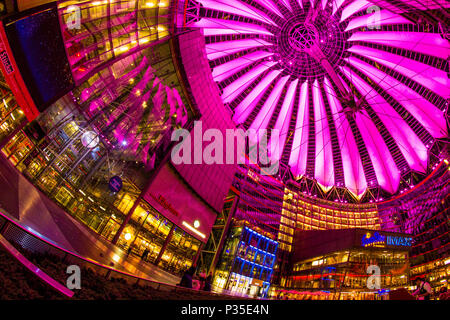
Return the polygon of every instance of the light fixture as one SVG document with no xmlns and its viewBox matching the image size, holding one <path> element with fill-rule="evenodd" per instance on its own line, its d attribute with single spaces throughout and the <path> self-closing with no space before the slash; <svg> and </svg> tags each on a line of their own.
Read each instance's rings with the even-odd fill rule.
<svg viewBox="0 0 450 320">
<path fill-rule="evenodd" d="M 131 239 L 131 234 L 130 233 L 126 233 L 124 237 L 126 241 L 132 240 Z"/>
<path fill-rule="evenodd" d="M 85 131 L 81 137 L 81 141 L 83 146 L 87 148 L 94 148 L 99 144 L 99 140 L 98 136 L 95 132 L 91 131 Z"/>
<path fill-rule="evenodd" d="M 183 227 L 184 226 L 190 230 L 191 231 L 198 235 L 202 238 L 206 238 L 205 234 L 204 234 L 200 232 L 195 228 L 186 222 L 184 220 L 182 223 Z"/>
<path fill-rule="evenodd" d="M 194 222 L 194 226 L 195 228 L 199 228 L 200 227 L 200 223 L 199 220 L 195 220 Z"/>
</svg>

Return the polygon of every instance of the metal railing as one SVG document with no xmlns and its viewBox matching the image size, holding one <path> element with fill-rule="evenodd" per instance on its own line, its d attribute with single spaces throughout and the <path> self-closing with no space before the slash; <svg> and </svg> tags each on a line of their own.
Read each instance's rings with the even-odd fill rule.
<svg viewBox="0 0 450 320">
<path fill-rule="evenodd" d="M 16 244 L 32 253 L 47 254 L 57 257 L 65 264 L 70 265 L 76 265 L 80 267 L 88 268 L 95 272 L 100 277 L 119 279 L 125 280 L 128 284 L 133 285 L 137 284 L 149 287 L 159 292 L 182 293 L 190 294 L 197 298 L 200 296 L 209 297 L 213 300 L 222 300 L 226 298 L 251 298 L 244 295 L 233 295 L 230 291 L 212 287 L 213 291 L 210 292 L 181 287 L 160 282 L 137 276 L 102 264 L 90 259 L 85 258 L 73 252 L 69 251 L 54 244 L 40 236 L 31 232 L 18 224 L 0 210 L 0 235 L 11 244 Z M 214 290 L 220 290 L 220 292 L 214 292 Z M 186 296 L 186 300 L 189 300 L 189 296 Z M 44 281 L 48 284 L 50 282 Z"/>
</svg>

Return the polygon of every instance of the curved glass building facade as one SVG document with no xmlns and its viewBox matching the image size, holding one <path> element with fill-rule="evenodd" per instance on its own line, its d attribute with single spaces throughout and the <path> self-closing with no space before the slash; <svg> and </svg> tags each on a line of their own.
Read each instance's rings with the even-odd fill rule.
<svg viewBox="0 0 450 320">
<path fill-rule="evenodd" d="M 1 223 L 8 220 L 82 257 L 159 281 L 175 284 L 189 267 L 195 266 L 198 274 L 212 274 L 213 291 L 233 295 L 282 299 L 384 299 L 391 290 L 415 291 L 415 279 L 425 277 L 435 292 L 447 286 L 450 278 L 449 219 L 449 71 L 448 4 L 437 1 L 423 4 L 416 1 L 308 0 L 82 0 L 78 1 L 18 1 L 3 13 L 0 30 L 0 183 L 7 186 L 0 196 Z M 380 266 L 381 288 L 367 288 L 367 266 Z M 33 245 L 21 242 L 26 250 L 34 251 Z"/>
</svg>

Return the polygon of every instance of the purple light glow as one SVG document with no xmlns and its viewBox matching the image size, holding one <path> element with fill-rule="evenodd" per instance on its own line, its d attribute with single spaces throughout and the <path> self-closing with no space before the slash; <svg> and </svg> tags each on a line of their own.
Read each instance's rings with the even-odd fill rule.
<svg viewBox="0 0 450 320">
<path fill-rule="evenodd" d="M 316 160 L 315 171 L 315 177 L 326 192 L 334 185 L 334 170 L 332 148 L 328 122 L 319 82 L 316 79 L 313 85 L 313 97 L 315 117 L 316 141 L 316 145 L 315 156 Z"/>
<path fill-rule="evenodd" d="M 402 24 L 413 24 L 412 22 L 405 18 L 401 16 L 386 10 L 381 10 L 367 15 L 357 17 L 351 20 L 347 27 L 344 31 L 349 31 L 358 28 L 367 26 L 368 21 L 375 21 L 376 16 L 376 25 L 379 26 L 389 25 Z"/>
<path fill-rule="evenodd" d="M 308 94 L 308 82 L 304 82 L 301 87 L 300 99 L 298 109 L 297 122 L 296 122 L 294 138 L 289 163 L 292 169 L 293 174 L 296 176 L 304 175 L 306 172 L 307 151 L 308 141 L 309 113 L 308 107 L 309 103 Z"/>
<path fill-rule="evenodd" d="M 291 0 L 281 0 L 282 2 L 285 6 L 285 7 L 289 9 L 289 11 L 293 12 L 293 10 L 291 6 L 289 1 Z"/>
<path fill-rule="evenodd" d="M 400 178 L 400 174 L 390 153 L 381 136 L 376 127 L 370 119 L 367 113 L 365 111 L 356 114 L 355 118 L 372 162 L 379 185 L 385 190 L 391 193 L 395 193 L 398 189 Z"/>
<path fill-rule="evenodd" d="M 209 44 L 206 45 L 206 50 L 207 56 L 209 60 L 214 60 L 235 53 L 252 48 L 260 47 L 265 46 L 273 46 L 273 44 L 263 40 L 251 39 L 245 39 L 241 40 L 229 41 Z"/>
<path fill-rule="evenodd" d="M 400 173 L 397 168 L 391 154 L 384 141 L 381 135 L 365 110 L 355 114 L 355 119 L 366 146 L 367 150 L 369 154 L 379 183 L 382 188 L 389 192 L 394 193 L 397 191 L 400 179 Z M 347 77 L 354 80 L 358 80 L 357 76 L 347 68 L 343 67 L 342 70 Z M 363 82 L 360 78 L 358 82 Z"/>
<path fill-rule="evenodd" d="M 260 60 L 268 57 L 274 54 L 266 51 L 256 51 L 231 61 L 223 64 L 213 69 L 212 74 L 215 82 L 220 82 L 228 78 L 234 74 L 242 70 L 248 66 Z"/>
<path fill-rule="evenodd" d="M 284 17 L 282 13 L 281 13 L 276 5 L 270 0 L 255 0 L 255 2 L 256 2 L 262 6 L 266 8 L 279 16 L 283 18 Z"/>
<path fill-rule="evenodd" d="M 348 49 L 348 51 L 364 56 L 395 70 L 409 78 L 413 79 L 425 86 L 437 94 L 447 99 L 450 98 L 450 81 L 445 71 L 440 70 L 431 66 L 408 58 L 383 51 L 358 45 L 355 45 Z"/>
<path fill-rule="evenodd" d="M 235 114 L 233 118 L 234 121 L 239 124 L 244 122 L 248 116 L 264 94 L 266 90 L 272 82 L 282 71 L 280 70 L 274 70 L 269 73 L 255 88 L 238 106 L 235 110 Z"/>
<path fill-rule="evenodd" d="M 288 133 L 289 133 L 289 125 L 292 115 L 293 108 L 295 99 L 294 98 L 295 93 L 298 85 L 299 80 L 297 79 L 290 83 L 288 90 L 275 125 L 274 128 L 279 131 L 279 139 L 275 141 L 271 140 L 269 144 L 271 160 L 274 162 L 280 159 L 282 155 Z"/>
<path fill-rule="evenodd" d="M 246 89 L 247 89 L 249 85 L 265 71 L 278 63 L 272 62 L 270 63 L 262 63 L 257 66 L 235 81 L 233 82 L 224 89 L 222 97 L 224 103 L 228 103 L 234 100 L 238 96 Z"/>
<path fill-rule="evenodd" d="M 445 59 L 450 55 L 450 44 L 438 31 L 422 32 L 404 31 L 412 22 L 386 1 L 374 3 L 364 0 L 309 0 L 314 10 L 302 10 L 291 0 L 255 0 L 251 1 L 231 0 L 198 0 L 208 9 L 208 16 L 221 18 L 204 17 L 202 13 L 187 26 L 200 28 L 205 36 L 207 58 L 211 61 L 213 77 L 222 92 L 222 101 L 232 109 L 234 122 L 255 129 L 278 129 L 281 137 L 269 141 L 270 160 L 286 161 L 282 151 L 290 152 L 288 164 L 296 179 L 306 174 L 308 146 L 315 146 L 314 174 L 307 179 L 316 179 L 326 192 L 334 186 L 337 179 L 345 182 L 335 186 L 345 188 L 357 198 L 362 198 L 368 188 L 366 177 L 374 170 L 377 179 L 371 179 L 370 189 L 380 187 L 386 191 L 396 193 L 401 178 L 390 147 L 386 146 L 385 139 L 391 139 L 408 164 L 402 174 L 410 170 L 426 173 L 431 142 L 427 148 L 422 140 L 425 133 L 438 140 L 448 135 L 447 125 L 443 114 L 443 104 L 450 96 L 450 85 L 444 65 L 433 57 Z M 310 48 L 299 37 L 297 47 L 292 45 L 292 30 L 302 29 L 301 22 L 306 20 L 311 11 L 312 34 Z M 371 161 L 363 166 L 360 153 L 364 148 L 357 139 L 361 135 Z M 368 20 L 373 20 L 379 14 L 381 29 L 368 29 Z M 410 118 L 404 119 L 403 107 L 426 131 L 413 127 Z M 369 114 L 365 108 L 372 108 L 382 123 L 382 127 Z M 367 9 L 375 5 L 382 7 L 380 11 L 368 13 Z M 364 74 L 363 79 L 350 70 L 350 65 Z M 315 135 L 309 134 L 311 121 L 314 121 Z M 336 128 L 336 137 L 331 137 L 330 127 Z M 339 165 L 342 159 L 342 172 L 334 172 Z M 331 138 L 336 139 L 339 146 L 332 146 Z M 238 21 L 237 15 L 247 18 L 244 22 Z M 303 0 L 298 0 L 299 5 L 303 8 Z M 431 90 L 430 94 L 421 87 Z M 292 52 L 302 52 L 298 56 Z"/>
<path fill-rule="evenodd" d="M 354 14 L 360 11 L 364 10 L 368 8 L 372 5 L 371 3 L 365 0 L 356 0 L 351 3 L 342 10 L 342 13 L 340 21 L 344 21 Z"/>
<path fill-rule="evenodd" d="M 427 33 L 411 32 L 364 31 L 366 32 L 355 32 L 347 41 L 361 41 L 371 43 L 381 44 L 418 52 L 428 55 L 430 55 L 445 59 L 450 55 L 450 45 L 448 41 L 442 38 L 440 34 Z"/>
<path fill-rule="evenodd" d="M 273 34 L 268 31 L 263 27 L 253 24 L 234 21 L 230 21 L 218 19 L 208 18 L 203 18 L 199 21 L 194 23 L 193 26 L 203 29 L 204 36 L 216 35 L 243 34 L 262 34 L 272 36 Z"/>
<path fill-rule="evenodd" d="M 235 14 L 257 20 L 263 23 L 274 25 L 276 25 L 267 15 L 260 11 L 240 1 L 236 0 L 198 0 L 199 4 L 200 3 L 206 8 L 214 9 L 230 13 Z"/>
<path fill-rule="evenodd" d="M 367 188 L 367 183 L 358 149 L 351 129 L 347 119 L 343 113 L 341 104 L 337 98 L 335 93 L 328 78 L 325 78 L 324 88 L 326 92 L 330 107 L 336 127 L 340 129 L 337 131 L 338 139 L 341 150 L 342 159 L 344 171 L 345 185 L 352 193 L 358 197 L 364 194 Z"/>
<path fill-rule="evenodd" d="M 346 0 L 333 0 L 333 16 L 336 12 Z"/>
<path fill-rule="evenodd" d="M 390 95 L 394 98 L 417 119 L 432 136 L 436 138 L 442 138 L 447 136 L 447 128 L 445 120 L 442 116 L 442 111 L 437 108 L 428 101 L 424 99 L 416 92 L 395 79 L 385 74 L 380 70 L 369 65 L 358 59 L 351 57 L 349 61 L 364 73 L 379 84 L 383 88 L 389 91 Z M 444 92 L 450 90 L 446 88 Z M 446 99 L 450 98 L 448 94 Z"/>
<path fill-rule="evenodd" d="M 284 88 L 290 76 L 285 76 L 278 80 L 273 90 L 264 104 L 261 110 L 251 125 L 249 129 L 258 130 L 257 134 L 258 140 L 259 142 L 263 133 L 262 129 L 266 129 L 269 122 L 272 116 L 276 106 L 281 96 L 280 95 Z"/>
<path fill-rule="evenodd" d="M 363 96 L 366 96 L 367 101 L 378 115 L 392 136 L 395 137 L 397 144 L 410 167 L 420 172 L 425 172 L 427 165 L 427 149 L 423 143 L 415 133 L 387 102 L 369 85 L 354 74 L 351 76 L 354 83 Z M 352 57 L 350 63 L 365 71 L 368 65 Z"/>
</svg>

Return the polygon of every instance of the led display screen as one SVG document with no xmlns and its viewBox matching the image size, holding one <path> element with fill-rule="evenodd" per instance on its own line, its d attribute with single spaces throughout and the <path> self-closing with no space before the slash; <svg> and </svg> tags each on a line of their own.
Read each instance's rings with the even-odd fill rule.
<svg viewBox="0 0 450 320">
<path fill-rule="evenodd" d="M 38 110 L 41 112 L 52 103 L 71 90 L 74 86 L 74 81 L 71 72 L 70 66 L 67 58 L 61 33 L 57 11 L 56 3 L 39 7 L 7 18 L 3 20 L 3 24 L 7 39 L 15 61 L 26 86 Z"/>
</svg>

